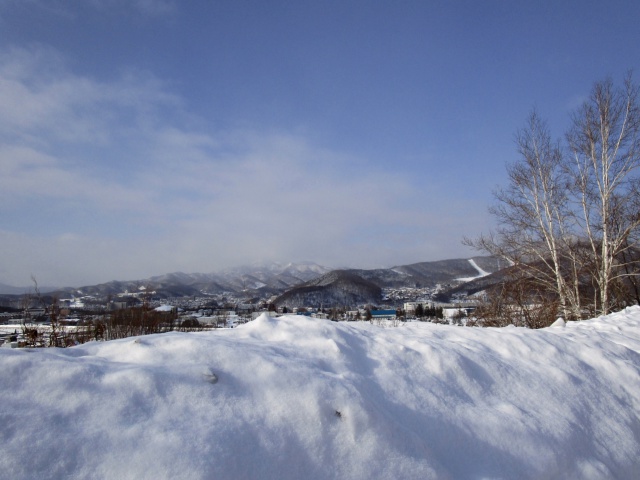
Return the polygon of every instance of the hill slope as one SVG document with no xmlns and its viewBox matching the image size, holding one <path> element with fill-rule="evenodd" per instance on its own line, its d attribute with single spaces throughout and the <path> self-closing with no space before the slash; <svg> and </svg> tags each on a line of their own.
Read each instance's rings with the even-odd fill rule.
<svg viewBox="0 0 640 480">
<path fill-rule="evenodd" d="M 295 307 L 308 306 L 327 306 L 373 304 L 378 303 L 381 299 L 381 288 L 377 285 L 364 279 L 350 271 L 335 270 L 320 277 L 293 288 L 276 298 L 274 302 L 277 306 Z"/>
<path fill-rule="evenodd" d="M 382 287 L 432 287 L 438 284 L 445 284 L 453 282 L 460 278 L 471 277 L 477 277 L 480 273 L 470 260 L 474 261 L 479 267 L 489 273 L 497 271 L 503 266 L 498 259 L 491 257 L 474 257 L 470 259 L 453 259 L 437 261 L 422 262 L 385 269 L 373 269 L 369 270 L 353 269 L 349 271 Z"/>
</svg>

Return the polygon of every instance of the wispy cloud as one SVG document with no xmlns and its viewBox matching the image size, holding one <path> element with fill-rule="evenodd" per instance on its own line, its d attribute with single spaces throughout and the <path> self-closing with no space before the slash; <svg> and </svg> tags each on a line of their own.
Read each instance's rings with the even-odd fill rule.
<svg viewBox="0 0 640 480">
<path fill-rule="evenodd" d="M 143 15 L 154 16 L 171 14 L 177 11 L 177 2 L 173 0 L 78 0 L 74 1 L 62 0 L 0 0 L 0 8 L 18 7 L 25 8 L 37 8 L 45 11 L 49 13 L 65 17 L 75 17 L 78 5 L 79 4 L 103 11 L 136 11 Z"/>
<path fill-rule="evenodd" d="M 173 13 L 177 8 L 177 3 L 173 0 L 91 0 L 88 2 L 98 8 L 105 9 L 112 9 L 116 8 L 123 9 L 134 9 L 144 14 L 151 15 L 163 15 Z"/>
<path fill-rule="evenodd" d="M 409 172 L 395 172 L 393 167 L 370 169 L 362 159 L 316 145 L 302 135 L 270 130 L 211 131 L 204 120 L 192 117 L 183 102 L 164 83 L 145 72 L 127 72 L 108 82 L 74 74 L 61 56 L 47 49 L 8 50 L 0 55 L 0 162 L 3 171 L 0 177 L 0 237 L 5 255 L 0 280 L 17 283 L 38 272 L 42 282 L 74 284 L 117 278 L 133 278 L 175 270 L 205 271 L 261 259 L 314 260 L 332 265 L 378 265 L 422 260 L 428 254 L 443 254 L 457 238 L 440 239 L 438 231 L 446 226 L 447 235 L 461 235 L 459 226 L 445 225 L 448 212 L 455 214 L 455 204 L 431 214 L 424 207 L 437 203 L 440 188 L 418 189 Z"/>
</svg>

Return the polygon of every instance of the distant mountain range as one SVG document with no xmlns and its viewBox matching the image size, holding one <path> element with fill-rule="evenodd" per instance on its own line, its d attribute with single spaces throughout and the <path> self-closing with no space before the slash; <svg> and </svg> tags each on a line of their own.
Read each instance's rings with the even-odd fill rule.
<svg viewBox="0 0 640 480">
<path fill-rule="evenodd" d="M 457 281 L 461 279 L 469 279 L 479 277 L 486 273 L 493 273 L 501 268 L 500 260 L 493 257 L 474 257 L 470 259 L 453 259 L 427 262 L 423 262 L 386 269 L 358 270 L 353 269 L 348 270 L 382 287 L 403 287 L 426 288 L 432 287 L 438 284 L 445 284 Z"/>
<path fill-rule="evenodd" d="M 114 295 L 126 292 L 135 293 L 148 288 L 156 292 L 156 296 L 165 297 L 196 296 L 204 294 L 240 293 L 270 295 L 278 294 L 291 287 L 328 273 L 332 269 L 309 262 L 284 264 L 271 262 L 261 263 L 227 269 L 214 273 L 192 273 L 174 272 L 145 279 L 122 281 L 116 280 L 100 284 L 83 286 L 78 288 L 40 288 L 41 293 L 53 293 L 59 297 L 70 296 L 95 295 L 101 296 Z M 11 294 L 15 295 L 33 292 L 33 287 L 13 287 L 0 284 L 0 294 Z"/>
<path fill-rule="evenodd" d="M 140 280 L 126 281 L 114 281 L 96 285 L 59 289 L 53 293 L 60 298 L 89 295 L 104 296 L 139 292 L 148 288 L 155 292 L 154 297 L 167 298 L 171 297 L 231 294 L 245 298 L 270 298 L 277 296 L 279 302 L 291 305 L 306 298 L 321 299 L 325 297 L 346 304 L 359 299 L 365 299 L 372 302 L 379 300 L 381 288 L 399 287 L 428 288 L 440 284 L 460 284 L 461 279 L 467 280 L 483 276 L 498 271 L 501 267 L 499 260 L 492 257 L 474 257 L 470 259 L 454 259 L 419 263 L 380 269 L 346 269 L 334 270 L 311 262 L 282 264 L 278 263 L 263 263 L 229 269 L 214 273 L 188 273 L 176 272 Z M 13 295 L 25 293 L 30 290 L 0 285 L 0 293 Z M 41 288 L 42 293 L 49 291 Z"/>
<path fill-rule="evenodd" d="M 382 302 L 382 288 L 417 288 L 432 289 L 438 285 L 450 285 L 451 289 L 486 277 L 500 268 L 500 261 L 491 257 L 476 257 L 472 259 L 457 259 L 429 262 L 424 262 L 387 269 L 374 269 L 368 270 L 360 269 L 334 270 L 322 276 L 291 288 L 274 300 L 275 305 L 291 307 L 329 305 L 349 305 L 378 304 Z"/>
<path fill-rule="evenodd" d="M 22 295 L 34 292 L 34 286 L 24 287 L 17 287 L 4 284 L 0 282 L 0 294 L 11 295 Z M 52 292 L 59 290 L 59 287 L 43 286 L 39 286 L 38 288 L 41 293 L 45 293 Z"/>
</svg>

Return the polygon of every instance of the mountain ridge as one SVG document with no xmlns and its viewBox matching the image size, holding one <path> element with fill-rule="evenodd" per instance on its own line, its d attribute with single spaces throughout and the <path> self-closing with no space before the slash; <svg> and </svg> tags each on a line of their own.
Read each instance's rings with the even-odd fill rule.
<svg viewBox="0 0 640 480">
<path fill-rule="evenodd" d="M 365 281 L 381 288 L 406 287 L 418 288 L 434 286 L 438 284 L 460 283 L 459 278 L 478 278 L 479 271 L 470 260 L 487 273 L 492 273 L 500 269 L 500 261 L 492 257 L 477 256 L 470 258 L 462 258 L 422 262 L 385 268 L 369 269 L 342 268 L 332 269 L 312 262 L 290 263 L 267 262 L 230 268 L 212 273 L 196 273 L 174 272 L 153 276 L 146 279 L 123 281 L 116 280 L 99 284 L 83 286 L 78 288 L 62 288 L 45 291 L 59 297 L 89 295 L 114 295 L 126 293 L 138 293 L 146 289 L 152 291 L 160 298 L 209 295 L 232 293 L 250 297 L 268 298 L 281 295 L 289 290 L 334 272 L 342 272 L 340 281 L 343 286 L 349 277 L 355 285 Z M 0 283 L 0 294 L 15 295 L 27 293 L 34 289 L 11 287 L 13 292 L 4 292 Z"/>
</svg>

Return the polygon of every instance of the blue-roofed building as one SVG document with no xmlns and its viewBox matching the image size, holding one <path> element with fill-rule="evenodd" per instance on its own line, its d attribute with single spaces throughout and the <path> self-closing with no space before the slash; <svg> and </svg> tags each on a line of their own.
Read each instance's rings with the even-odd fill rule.
<svg viewBox="0 0 640 480">
<path fill-rule="evenodd" d="M 392 320 L 396 319 L 396 310 L 371 310 L 371 313 L 372 319 L 385 319 Z"/>
</svg>

